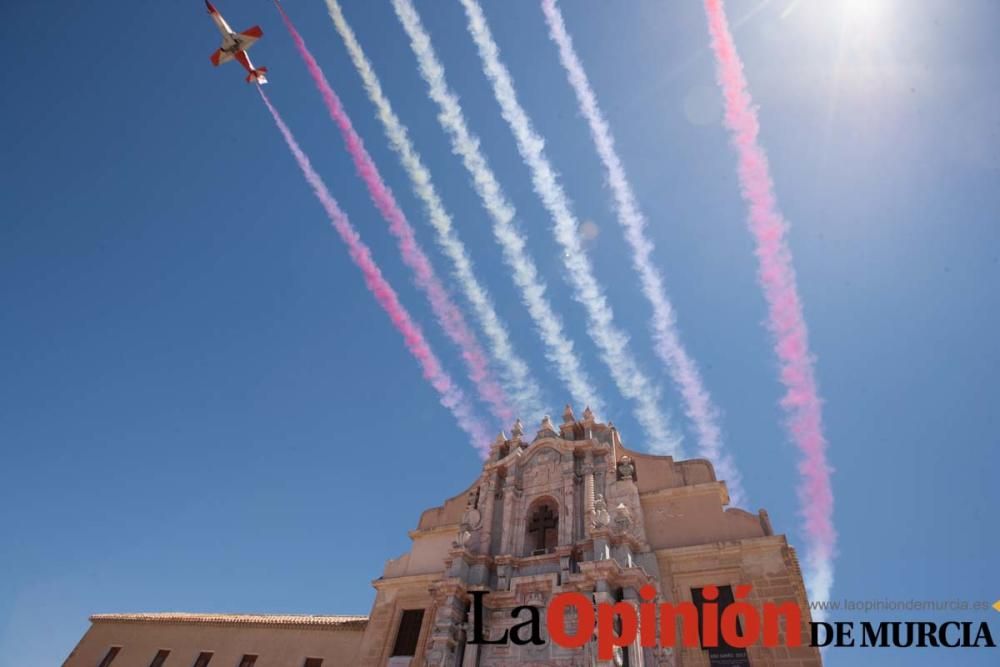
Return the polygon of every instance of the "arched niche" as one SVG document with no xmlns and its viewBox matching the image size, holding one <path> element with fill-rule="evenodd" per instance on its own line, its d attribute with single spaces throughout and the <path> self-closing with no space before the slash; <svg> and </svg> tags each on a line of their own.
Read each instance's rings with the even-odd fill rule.
<svg viewBox="0 0 1000 667">
<path fill-rule="evenodd" d="M 550 496 L 541 496 L 533 501 L 526 511 L 525 518 L 524 555 L 529 556 L 553 553 L 559 541 L 560 504 Z"/>
</svg>

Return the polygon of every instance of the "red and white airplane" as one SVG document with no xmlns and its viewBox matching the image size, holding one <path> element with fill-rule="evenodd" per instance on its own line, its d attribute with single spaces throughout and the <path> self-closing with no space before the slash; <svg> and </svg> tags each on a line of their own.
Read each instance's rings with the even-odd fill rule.
<svg viewBox="0 0 1000 667">
<path fill-rule="evenodd" d="M 216 9 L 209 1 L 205 0 L 210 15 L 222 34 L 222 46 L 211 55 L 210 59 L 213 65 L 217 66 L 235 59 L 249 72 L 246 78 L 247 83 L 255 82 L 259 84 L 267 84 L 266 67 L 255 68 L 251 62 L 246 52 L 263 34 L 260 27 L 256 26 L 239 33 L 235 33 Z"/>
</svg>

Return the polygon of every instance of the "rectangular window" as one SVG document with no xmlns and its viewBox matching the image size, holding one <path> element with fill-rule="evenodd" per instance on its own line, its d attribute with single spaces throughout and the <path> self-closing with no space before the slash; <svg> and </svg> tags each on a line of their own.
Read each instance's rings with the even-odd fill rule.
<svg viewBox="0 0 1000 667">
<path fill-rule="evenodd" d="M 100 661 L 99 667 L 109 667 L 115 658 L 121 650 L 121 646 L 111 646 L 107 653 L 101 662 Z"/>
<path fill-rule="evenodd" d="M 401 617 L 399 627 L 391 656 L 414 656 L 416 653 L 424 612 L 421 608 L 416 610 L 404 610 Z"/>
<path fill-rule="evenodd" d="M 306 658 L 305 662 L 303 667 L 322 667 L 323 659 L 321 658 Z"/>
<path fill-rule="evenodd" d="M 150 664 L 150 667 L 162 667 L 166 659 L 170 653 L 170 650 L 161 649 L 157 653 L 153 660 Z"/>
<path fill-rule="evenodd" d="M 239 667 L 254 667 L 258 657 L 257 655 L 244 654 L 239 664 Z"/>
<path fill-rule="evenodd" d="M 208 667 L 209 664 L 214 654 L 213 652 L 200 652 L 193 666 L 194 667 Z"/>
<path fill-rule="evenodd" d="M 707 648 L 710 667 L 750 667 L 748 655 L 745 649 L 731 647 L 725 642 L 720 633 L 719 646 Z M 732 587 L 725 584 L 725 586 L 718 586 L 717 611 L 719 619 L 726 607 L 734 602 Z M 692 588 L 692 600 L 698 611 L 699 627 L 698 627 L 700 637 L 703 624 L 702 612 L 705 601 L 702 588 Z M 737 632 L 743 634 L 742 625 L 737 617 Z"/>
</svg>

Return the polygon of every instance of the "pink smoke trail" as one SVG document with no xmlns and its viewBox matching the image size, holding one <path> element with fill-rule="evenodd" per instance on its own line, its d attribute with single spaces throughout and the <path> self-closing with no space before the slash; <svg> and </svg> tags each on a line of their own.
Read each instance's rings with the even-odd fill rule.
<svg viewBox="0 0 1000 667">
<path fill-rule="evenodd" d="M 258 86 L 259 93 L 304 175 L 327 214 L 333 226 L 347 246 L 351 258 L 361 271 L 366 285 L 404 339 L 407 348 L 421 366 L 424 377 L 439 394 L 441 403 L 452 412 L 461 428 L 470 436 L 473 446 L 486 455 L 490 440 L 484 424 L 474 413 L 462 391 L 453 382 L 426 341 L 420 328 L 399 301 L 396 292 L 383 276 L 369 250 L 316 171 L 284 121 L 265 93 L 262 87 Z"/>
<path fill-rule="evenodd" d="M 666 367 L 685 402 L 685 411 L 697 433 L 699 454 L 712 462 L 720 478 L 727 481 L 732 505 L 745 506 L 746 498 L 740 473 L 730 454 L 724 450 L 718 418 L 718 412 L 702 380 L 699 368 L 682 343 L 672 304 L 667 295 L 663 277 L 651 257 L 654 247 L 645 230 L 646 222 L 615 146 L 613 136 L 574 47 L 556 0 L 542 0 L 541 4 L 549 29 L 550 36 L 558 48 L 561 62 L 576 96 L 581 114 L 587 122 L 600 159 L 606 171 L 619 222 L 632 251 L 632 263 L 639 276 L 642 291 L 652 306 L 651 326 L 654 340 L 654 350 Z"/>
<path fill-rule="evenodd" d="M 490 407 L 492 414 L 504 423 L 510 423 L 514 415 L 504 391 L 492 376 L 486 355 L 464 317 L 437 276 L 429 260 L 416 239 L 415 233 L 380 174 L 334 90 L 301 36 L 279 2 L 274 1 L 289 32 L 325 104 L 332 119 L 339 128 L 358 173 L 367 186 L 371 198 L 389 226 L 390 231 L 396 239 L 403 261 L 414 272 L 416 285 L 427 295 L 434 313 L 447 335 L 460 349 L 470 377 L 481 397 Z"/>
<path fill-rule="evenodd" d="M 766 155 L 757 140 L 759 124 L 721 0 L 705 0 L 711 43 L 716 60 L 718 81 L 725 99 L 725 122 L 738 155 L 738 170 L 742 196 L 749 208 L 749 225 L 755 240 L 759 279 L 768 305 L 769 328 L 775 339 L 775 350 L 780 362 L 780 377 L 786 392 L 781 402 L 787 417 L 787 428 L 803 456 L 799 464 L 800 480 L 798 493 L 807 545 L 807 583 L 812 600 L 828 600 L 832 584 L 836 534 L 833 524 L 833 497 L 822 424 L 821 406 L 800 298 L 798 294 L 791 252 L 786 239 L 787 224 L 778 209 Z"/>
</svg>

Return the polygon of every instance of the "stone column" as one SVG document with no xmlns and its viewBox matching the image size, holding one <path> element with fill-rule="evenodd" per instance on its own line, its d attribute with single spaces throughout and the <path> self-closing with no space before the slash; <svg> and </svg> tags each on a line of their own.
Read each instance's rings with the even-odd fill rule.
<svg viewBox="0 0 1000 667">
<path fill-rule="evenodd" d="M 457 592 L 453 591 L 445 594 L 439 594 L 439 598 L 432 628 L 428 637 L 424 663 L 428 667 L 455 667 L 457 662 L 457 647 L 463 636 L 464 631 L 461 627 L 465 620 L 465 603 Z"/>
<path fill-rule="evenodd" d="M 462 665 L 459 667 L 476 667 L 479 663 L 479 653 L 481 646 L 478 644 L 472 644 L 466 643 Z M 472 631 L 467 629 L 466 634 L 470 633 Z"/>
<path fill-rule="evenodd" d="M 515 500 L 515 489 L 513 488 L 514 482 L 509 476 L 505 478 L 503 498 L 503 514 L 500 528 L 502 532 L 501 547 L 501 553 L 506 554 L 511 554 L 513 543 L 513 532 L 515 528 L 515 523 L 513 511 L 513 504 Z"/>
<path fill-rule="evenodd" d="M 490 553 L 491 542 L 494 529 L 494 507 L 497 482 L 497 475 L 496 471 L 492 471 L 488 478 L 482 486 L 484 492 L 480 494 L 480 506 L 479 510 L 482 518 L 483 524 L 480 536 L 480 544 L 479 553 L 484 554 Z"/>
<path fill-rule="evenodd" d="M 635 639 L 628 647 L 630 667 L 644 667 L 646 663 L 645 658 L 645 652 L 641 644 L 640 635 L 638 632 Z M 639 598 L 638 593 L 634 587 L 625 587 L 623 590 L 623 601 L 632 606 L 637 617 L 639 616 Z"/>
<path fill-rule="evenodd" d="M 609 489 L 607 488 L 606 479 L 607 470 L 605 466 L 594 465 L 594 472 L 596 493 L 600 493 L 608 502 L 609 493 Z M 607 457 L 604 457 L 603 462 L 607 462 Z"/>
<path fill-rule="evenodd" d="M 595 582 L 594 600 L 596 605 L 605 604 L 613 604 L 615 600 L 609 588 L 607 581 L 601 579 Z M 613 660 L 604 661 L 596 658 L 594 664 L 598 667 L 616 667 Z"/>
<path fill-rule="evenodd" d="M 569 463 L 565 464 L 561 467 L 563 479 L 563 496 L 562 503 L 565 509 L 565 515 L 560 517 L 559 530 L 559 545 L 568 545 L 573 543 L 574 536 L 575 514 L 575 501 L 574 496 L 575 486 L 575 466 L 571 459 Z"/>
</svg>

